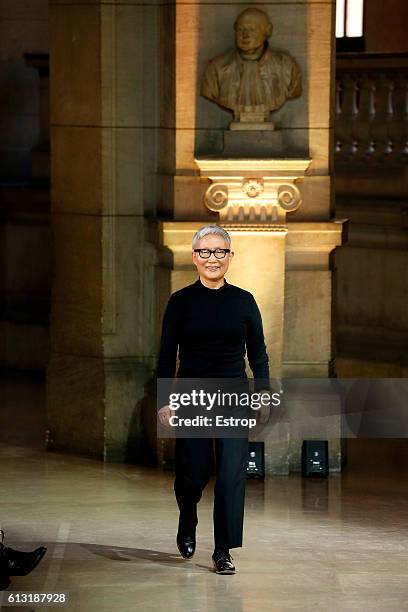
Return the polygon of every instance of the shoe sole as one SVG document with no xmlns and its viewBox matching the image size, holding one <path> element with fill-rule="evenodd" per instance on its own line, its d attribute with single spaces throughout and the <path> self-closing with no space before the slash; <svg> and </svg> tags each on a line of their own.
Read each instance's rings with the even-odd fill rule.
<svg viewBox="0 0 408 612">
<path fill-rule="evenodd" d="M 217 571 L 216 567 L 214 565 L 214 569 L 215 573 L 222 575 L 232 575 L 236 573 L 236 571 L 235 569 L 231 569 L 219 570 Z"/>
</svg>

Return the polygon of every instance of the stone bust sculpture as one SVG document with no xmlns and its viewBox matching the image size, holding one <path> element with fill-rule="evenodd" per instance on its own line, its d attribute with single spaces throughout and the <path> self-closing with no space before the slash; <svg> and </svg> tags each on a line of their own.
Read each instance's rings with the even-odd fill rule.
<svg viewBox="0 0 408 612">
<path fill-rule="evenodd" d="M 272 33 L 273 26 L 266 13 L 256 8 L 250 8 L 242 11 L 234 23 L 236 48 L 209 61 L 206 67 L 201 86 L 201 95 L 234 112 L 234 121 L 231 125 L 231 129 L 273 129 L 273 124 L 268 122 L 270 112 L 280 108 L 287 100 L 301 96 L 302 90 L 301 73 L 296 61 L 287 53 L 271 49 L 268 44 L 268 39 Z"/>
</svg>

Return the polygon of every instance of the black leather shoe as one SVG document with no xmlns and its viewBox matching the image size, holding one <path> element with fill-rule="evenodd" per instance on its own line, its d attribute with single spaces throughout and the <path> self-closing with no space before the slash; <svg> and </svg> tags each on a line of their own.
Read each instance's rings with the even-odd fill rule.
<svg viewBox="0 0 408 612">
<path fill-rule="evenodd" d="M 196 544 L 195 536 L 187 535 L 182 535 L 178 532 L 176 540 L 179 551 L 183 558 L 188 559 L 192 558 L 195 552 Z"/>
<path fill-rule="evenodd" d="M 8 567 L 7 572 L 9 576 L 25 576 L 35 569 L 45 554 L 47 550 L 45 547 L 40 547 L 30 552 L 25 552 L 17 551 L 11 548 L 5 548 L 5 555 Z"/>
<path fill-rule="evenodd" d="M 212 556 L 215 572 L 218 574 L 235 574 L 235 567 L 232 562 L 232 558 L 228 551 L 220 550 L 216 550 Z"/>
<path fill-rule="evenodd" d="M 0 530 L 2 540 L 0 544 L 0 571 L 3 576 L 25 576 L 35 569 L 45 554 L 47 550 L 45 547 L 39 547 L 33 551 L 27 552 L 18 551 L 8 547 L 5 547 L 3 543 L 4 536 L 4 532 Z"/>
</svg>

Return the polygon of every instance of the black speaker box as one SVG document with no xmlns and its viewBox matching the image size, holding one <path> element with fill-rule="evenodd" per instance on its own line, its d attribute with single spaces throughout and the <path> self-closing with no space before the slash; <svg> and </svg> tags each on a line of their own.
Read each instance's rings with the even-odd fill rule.
<svg viewBox="0 0 408 612">
<path fill-rule="evenodd" d="M 264 442 L 248 442 L 248 456 L 247 473 L 247 477 L 256 478 L 264 478 Z"/>
<path fill-rule="evenodd" d="M 302 476 L 306 477 L 315 476 L 327 477 L 329 473 L 328 450 L 328 440 L 303 440 L 302 445 Z"/>
</svg>

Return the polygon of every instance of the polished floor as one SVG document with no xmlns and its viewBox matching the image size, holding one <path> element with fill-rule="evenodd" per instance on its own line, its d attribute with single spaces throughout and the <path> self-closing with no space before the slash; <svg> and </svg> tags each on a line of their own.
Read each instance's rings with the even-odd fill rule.
<svg viewBox="0 0 408 612">
<path fill-rule="evenodd" d="M 235 576 L 218 576 L 212 572 L 212 483 L 208 486 L 199 508 L 198 546 L 195 557 L 188 562 L 179 556 L 175 543 L 177 511 L 174 499 L 172 474 L 150 468 L 109 464 L 43 451 L 39 443 L 40 430 L 12 435 L 4 426 L 0 435 L 0 522 L 6 533 L 6 544 L 25 550 L 44 543 L 48 547 L 47 556 L 30 576 L 12 579 L 12 591 L 69 592 L 69 602 L 61 609 L 88 612 L 151 610 L 179 611 L 284 612 L 293 610 L 352 611 L 408 611 L 408 473 L 403 462 L 392 451 L 386 462 L 379 462 L 375 444 L 368 443 L 362 454 L 356 455 L 342 475 L 331 476 L 328 480 L 305 480 L 296 475 L 266 478 L 264 482 L 248 481 L 246 503 L 244 548 L 231 551 L 238 570 Z M 28 397 L 41 403 L 41 392 L 37 397 L 22 387 L 13 395 L 15 406 L 27 405 Z M 5 608 L 23 610 L 50 610 L 43 606 Z M 26 421 L 21 417 L 21 429 Z"/>
</svg>

